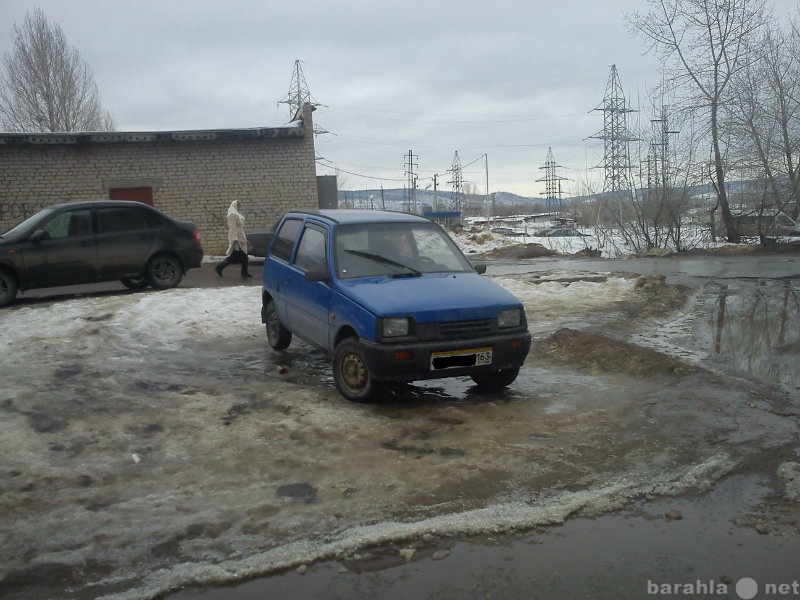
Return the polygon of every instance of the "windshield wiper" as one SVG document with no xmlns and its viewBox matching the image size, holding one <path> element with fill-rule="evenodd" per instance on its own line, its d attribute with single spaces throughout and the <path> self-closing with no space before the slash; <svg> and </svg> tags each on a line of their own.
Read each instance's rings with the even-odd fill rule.
<svg viewBox="0 0 800 600">
<path fill-rule="evenodd" d="M 421 276 L 422 272 L 406 264 L 402 263 L 381 255 L 358 250 L 344 249 L 345 252 L 391 266 L 402 268 L 407 270 L 410 272 L 406 274 L 395 273 L 390 275 L 390 277 L 417 276 Z"/>
</svg>

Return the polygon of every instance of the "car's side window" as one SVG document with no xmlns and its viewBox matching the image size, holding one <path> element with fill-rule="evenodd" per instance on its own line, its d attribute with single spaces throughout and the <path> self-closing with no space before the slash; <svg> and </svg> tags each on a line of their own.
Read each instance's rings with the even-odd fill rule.
<svg viewBox="0 0 800 600">
<path fill-rule="evenodd" d="M 48 221 L 43 227 L 51 239 L 86 236 L 92 234 L 91 209 L 84 209 L 82 210 L 67 211 L 58 214 Z"/>
<path fill-rule="evenodd" d="M 115 207 L 111 208 L 103 208 L 98 211 L 98 230 L 100 234 L 138 230 L 147 228 L 147 222 L 144 212 L 133 207 Z"/>
<path fill-rule="evenodd" d="M 276 234 L 272 248 L 271 255 L 284 261 L 289 262 L 296 241 L 302 225 L 302 221 L 298 219 L 286 219 Z"/>
<path fill-rule="evenodd" d="M 320 230 L 311 226 L 307 226 L 304 231 L 300 242 L 295 260 L 295 266 L 300 269 L 307 272 L 313 269 L 320 269 L 325 267 L 326 263 L 326 253 L 325 234 Z"/>
</svg>

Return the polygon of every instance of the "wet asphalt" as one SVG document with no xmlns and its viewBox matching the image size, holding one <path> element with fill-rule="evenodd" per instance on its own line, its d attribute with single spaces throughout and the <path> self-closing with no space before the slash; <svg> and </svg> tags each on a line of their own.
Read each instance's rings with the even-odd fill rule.
<svg viewBox="0 0 800 600">
<path fill-rule="evenodd" d="M 229 265 L 223 272 L 223 276 L 219 277 L 214 270 L 216 266 L 220 264 L 222 257 L 213 257 L 204 261 L 201 267 L 187 271 L 178 287 L 183 288 L 213 288 L 244 285 L 253 286 L 260 286 L 262 282 L 263 258 L 251 258 L 249 266 L 250 278 L 242 278 L 240 265 Z M 21 305 L 30 304 L 88 296 L 98 296 L 131 293 L 135 293 L 124 287 L 121 282 L 114 281 L 102 283 L 35 289 L 18 294 L 14 304 Z"/>
</svg>

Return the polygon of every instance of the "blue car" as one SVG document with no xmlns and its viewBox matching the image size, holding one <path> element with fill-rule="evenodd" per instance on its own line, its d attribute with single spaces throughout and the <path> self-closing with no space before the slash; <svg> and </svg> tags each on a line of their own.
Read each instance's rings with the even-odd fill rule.
<svg viewBox="0 0 800 600">
<path fill-rule="evenodd" d="M 422 216 L 382 211 L 331 210 L 288 212 L 279 220 L 266 251 L 263 274 L 262 317 L 270 346 L 278 351 L 288 347 L 294 335 L 327 352 L 332 358 L 334 379 L 339 392 L 352 401 L 370 401 L 384 382 L 400 382 L 469 375 L 480 388 L 497 389 L 510 385 L 516 378 L 531 346 L 523 304 L 511 293 L 481 275 L 486 267 L 475 269 L 440 226 Z"/>
</svg>

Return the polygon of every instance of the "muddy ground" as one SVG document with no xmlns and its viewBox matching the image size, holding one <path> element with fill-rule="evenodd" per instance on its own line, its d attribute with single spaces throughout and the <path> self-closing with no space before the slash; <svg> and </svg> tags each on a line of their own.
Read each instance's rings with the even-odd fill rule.
<svg viewBox="0 0 800 600">
<path fill-rule="evenodd" d="M 697 290 L 656 277 L 624 279 L 617 290 L 607 285 L 613 273 L 515 275 L 515 286 L 605 284 L 617 292 L 592 308 L 527 306 L 535 342 L 521 377 L 506 391 L 490 396 L 479 394 L 466 379 L 391 388 L 379 403 L 351 404 L 335 393 L 326 356 L 296 341 L 285 353 L 270 352 L 257 317 L 226 338 L 187 335 L 166 346 L 148 344 L 147 331 L 128 332 L 117 311 L 131 296 L 84 299 L 86 315 L 67 331 L 42 335 L 36 354 L 1 359 L 7 392 L 0 392 L 0 566 L 0 595 L 4 598 L 151 598 L 185 586 L 230 582 L 304 566 L 334 556 L 355 568 L 369 549 L 392 541 L 403 559 L 436 552 L 440 540 L 467 534 L 505 533 L 563 521 L 572 515 L 599 515 L 633 502 L 708 490 L 723 477 L 756 467 L 774 478 L 775 510 L 760 523 L 767 531 L 800 533 L 793 508 L 799 499 L 798 393 L 783 386 L 729 373 L 697 359 L 689 346 L 684 353 L 642 341 L 695 306 Z M 44 331 L 58 304 L 37 306 Z M 180 327 L 202 331 L 203 315 L 188 315 Z M 245 293 L 231 287 L 219 293 Z"/>
</svg>

